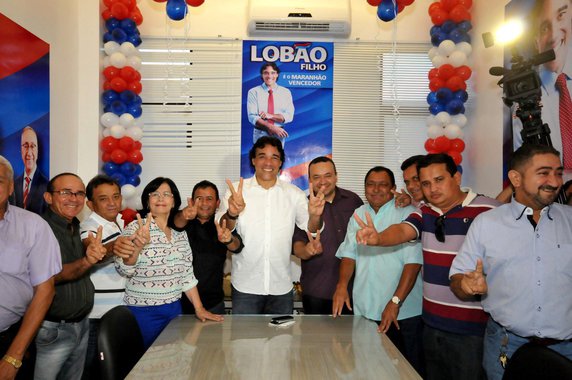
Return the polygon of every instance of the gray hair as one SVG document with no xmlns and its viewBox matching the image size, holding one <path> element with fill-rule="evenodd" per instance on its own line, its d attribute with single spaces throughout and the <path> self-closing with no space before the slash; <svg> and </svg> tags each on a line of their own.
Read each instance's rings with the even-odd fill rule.
<svg viewBox="0 0 572 380">
<path fill-rule="evenodd" d="M 0 155 L 0 165 L 3 165 L 7 169 L 9 177 L 10 180 L 14 180 L 13 179 L 14 172 L 11 164 L 4 156 Z"/>
</svg>

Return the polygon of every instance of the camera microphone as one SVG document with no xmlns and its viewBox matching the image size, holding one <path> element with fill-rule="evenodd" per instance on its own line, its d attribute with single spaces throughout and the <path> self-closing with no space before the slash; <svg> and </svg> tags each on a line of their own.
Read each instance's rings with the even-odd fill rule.
<svg viewBox="0 0 572 380">
<path fill-rule="evenodd" d="M 494 76 L 502 76 L 504 75 L 509 71 L 504 68 L 505 67 L 495 66 L 496 67 L 492 67 L 489 69 L 489 73 Z"/>
</svg>

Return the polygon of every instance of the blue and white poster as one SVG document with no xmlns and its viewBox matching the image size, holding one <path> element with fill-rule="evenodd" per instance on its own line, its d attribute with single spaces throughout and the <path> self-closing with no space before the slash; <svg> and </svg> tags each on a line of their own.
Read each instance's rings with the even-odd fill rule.
<svg viewBox="0 0 572 380">
<path fill-rule="evenodd" d="M 255 140 L 264 135 L 270 135 L 278 138 L 282 141 L 286 156 L 280 179 L 294 183 L 302 189 L 307 191 L 307 165 L 314 157 L 332 154 L 333 62 L 334 43 L 323 42 L 253 41 L 243 41 L 243 64 L 241 156 L 241 176 L 247 178 L 254 174 L 247 155 Z"/>
</svg>

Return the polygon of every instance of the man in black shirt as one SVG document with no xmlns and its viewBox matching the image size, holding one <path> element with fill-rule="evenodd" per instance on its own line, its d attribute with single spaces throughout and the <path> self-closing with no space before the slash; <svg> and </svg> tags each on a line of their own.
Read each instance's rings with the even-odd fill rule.
<svg viewBox="0 0 572 380">
<path fill-rule="evenodd" d="M 187 232 L 192 251 L 194 276 L 198 279 L 198 288 L 199 294 L 205 308 L 209 311 L 216 314 L 224 314 L 223 273 L 227 250 L 234 253 L 241 252 L 243 245 L 240 236 L 235 232 L 231 233 L 226 227 L 225 222 L 220 226 L 215 223 L 214 218 L 215 213 L 220 203 L 218 190 L 215 184 L 205 180 L 196 184 L 192 193 L 192 198 L 188 198 L 188 205 L 175 216 L 175 224 L 176 228 Z M 194 314 L 194 309 L 192 305 L 186 298 L 182 296 L 182 306 L 184 314 Z"/>
</svg>

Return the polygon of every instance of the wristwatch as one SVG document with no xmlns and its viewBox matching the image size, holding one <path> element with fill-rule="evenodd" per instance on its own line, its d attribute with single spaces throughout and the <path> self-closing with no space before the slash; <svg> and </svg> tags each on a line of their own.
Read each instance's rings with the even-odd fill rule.
<svg viewBox="0 0 572 380">
<path fill-rule="evenodd" d="M 400 306 L 402 302 L 400 298 L 398 296 L 394 296 L 391 298 L 391 302 L 397 305 L 398 306 Z"/>
<path fill-rule="evenodd" d="M 14 368 L 19 369 L 22 365 L 22 361 L 17 359 L 13 357 L 8 355 L 4 355 L 2 359 L 12 365 Z"/>
</svg>

